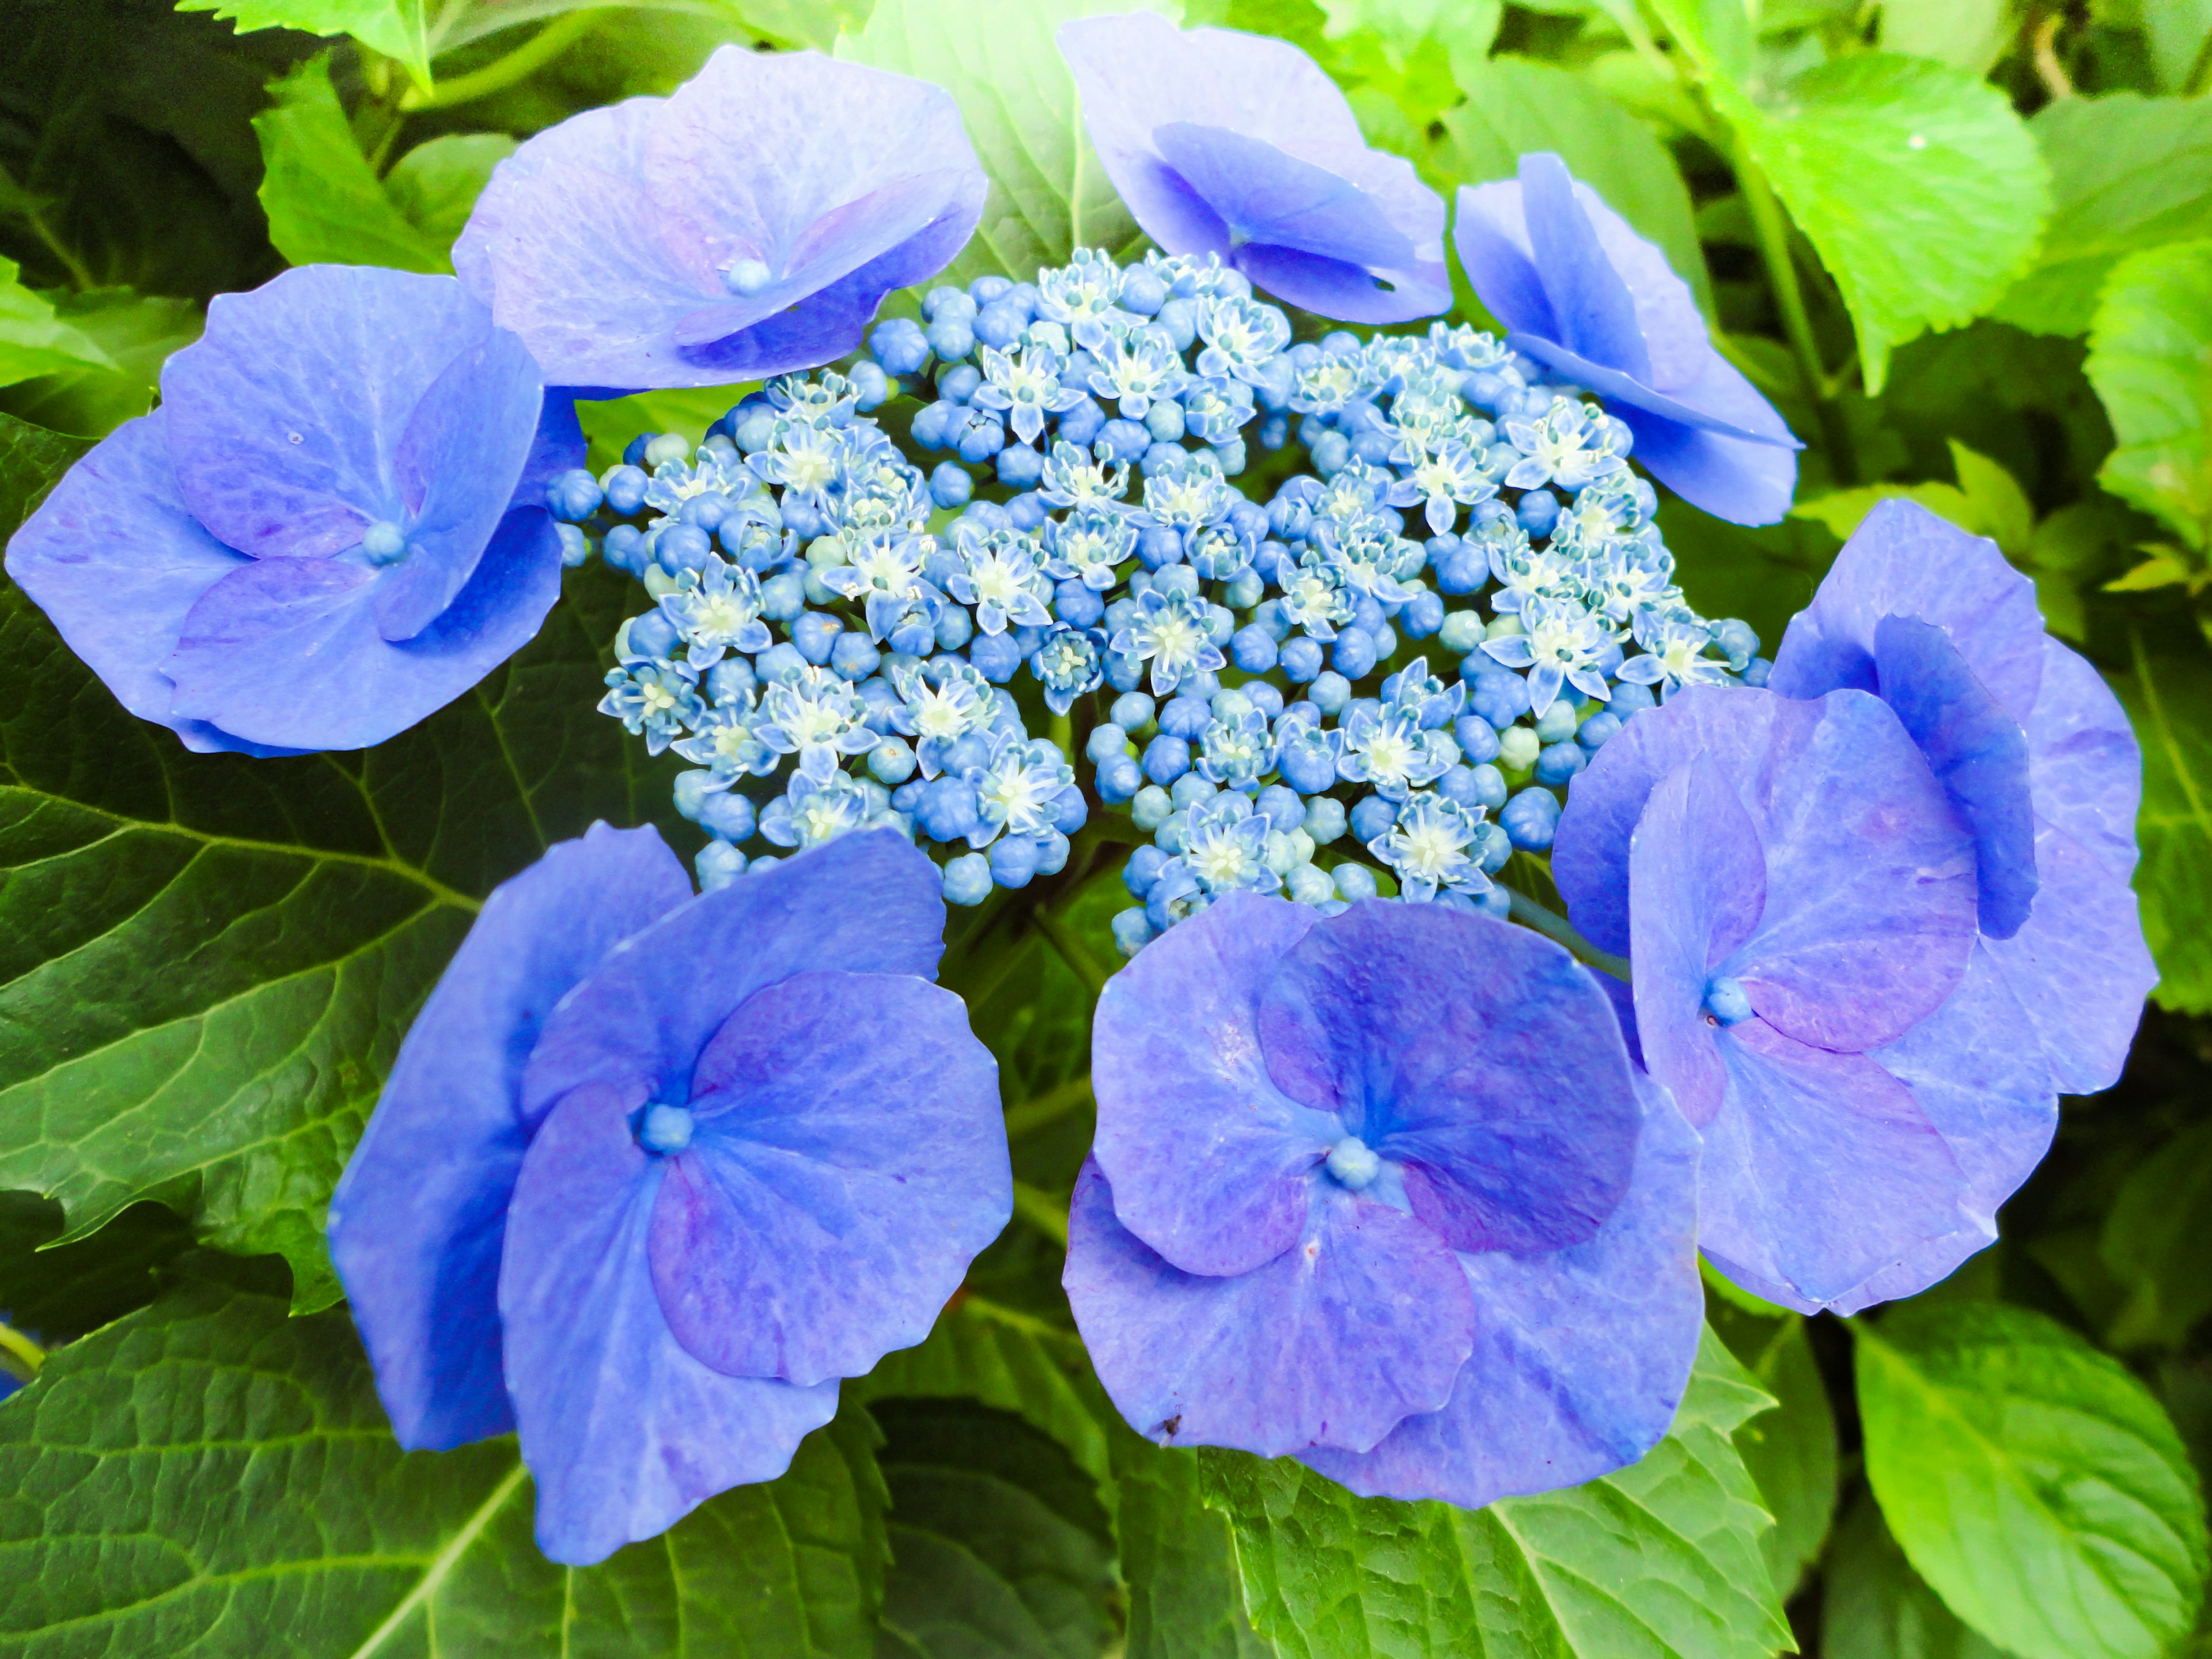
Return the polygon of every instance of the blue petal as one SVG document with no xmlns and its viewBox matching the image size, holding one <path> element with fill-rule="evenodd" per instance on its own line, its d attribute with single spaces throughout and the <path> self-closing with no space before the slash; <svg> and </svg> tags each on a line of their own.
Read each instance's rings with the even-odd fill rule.
<svg viewBox="0 0 2212 1659">
<path fill-rule="evenodd" d="M 756 992 L 793 974 L 820 969 L 933 977 L 940 952 L 944 909 L 939 878 L 929 860 L 892 830 L 850 835 L 704 895 L 636 937 L 592 974 L 550 1018 L 524 1078 L 525 1110 L 536 1115 L 586 1081 L 641 1086 L 652 1099 L 678 1104 L 691 1099 L 695 1068 L 711 1039 L 735 1010 Z"/>
<path fill-rule="evenodd" d="M 1977 852 L 1979 931 L 1992 939 L 2009 939 L 2025 921 L 2038 885 L 2027 739 L 2019 724 L 1996 702 L 1942 629 L 1915 618 L 1890 615 L 1879 619 L 1875 632 L 1875 660 L 1881 696 L 1918 746 L 1973 835 Z"/>
<path fill-rule="evenodd" d="M 1268 1072 L 1291 1098 L 1334 1115 L 1384 1158 L 1401 1161 L 1415 1215 L 1458 1250 L 1558 1249 L 1593 1237 L 1626 1189 L 1640 1116 L 1618 1026 L 1591 976 L 1559 946 L 1506 923 L 1435 907 L 1368 901 L 1315 927 L 1280 957 L 1261 1006 L 1260 1030 Z"/>
<path fill-rule="evenodd" d="M 1572 352 L 1643 383 L 1650 380 L 1650 362 L 1629 290 L 1612 265 L 1575 193 L 1574 180 L 1557 155 L 1534 152 L 1520 157 L 1518 171 L 1531 252 L 1560 328 L 1559 341 Z"/>
<path fill-rule="evenodd" d="M 2033 704 L 2025 714 L 2014 708 L 2024 728 L 2029 749 L 2033 798 L 2037 817 L 2071 839 L 2123 882 L 2131 875 L 2137 860 L 2136 826 L 2141 796 L 2142 756 L 2131 726 L 2119 702 L 2097 670 L 2069 648 L 2046 635 L 2042 641 L 2043 659 Z"/>
<path fill-rule="evenodd" d="M 1312 908 L 1279 899 L 1236 893 L 1168 932 L 1106 984 L 1092 1027 L 1092 1083 L 1099 1111 L 1094 1154 L 1114 1189 L 1120 1224 L 1185 1272 L 1220 1274 L 1246 1273 L 1290 1249 L 1306 1224 L 1314 1171 L 1344 1128 L 1335 1118 L 1293 1101 L 1272 1079 L 1259 1035 L 1262 1000 L 1281 960 L 1320 920 Z"/>
<path fill-rule="evenodd" d="M 1221 218 L 1238 243 L 1256 241 L 1361 266 L 1410 266 L 1416 256 L 1413 244 L 1403 231 L 1390 223 L 1373 198 L 1334 173 L 1287 154 L 1267 141 L 1216 125 L 1176 120 L 1155 128 L 1152 141 L 1161 155 Z"/>
<path fill-rule="evenodd" d="M 690 1148 L 675 1158 L 655 1206 L 650 1245 L 653 1279 L 671 1328 L 689 1352 L 726 1375 L 779 1377 L 800 1385 L 866 1373 L 884 1352 L 921 1342 L 977 1252 L 1000 1233 L 1012 1214 L 1012 1178 L 994 1060 L 969 1032 L 963 1003 L 950 993 L 908 975 L 819 972 L 799 974 L 751 995 L 729 1018 L 700 1058 L 691 1105 L 696 1121 Z"/>
<path fill-rule="evenodd" d="M 1076 1321 L 1102 1383 L 1130 1425 L 1160 1444 L 1218 1444 L 1273 1456 L 1320 1444 L 1364 1452 L 1407 1416 L 1441 1408 L 1472 1344 L 1474 1312 L 1464 1273 L 1435 1235 L 1401 1212 L 1337 1189 L 1318 1190 L 1290 1247 L 1253 1272 L 1222 1278 L 1185 1273 L 1164 1261 L 1115 1219 L 1116 1200 L 1096 1161 L 1087 1161 L 1074 1193 L 1064 1283 Z"/>
<path fill-rule="evenodd" d="M 1408 1419 L 1366 1455 L 1309 1449 L 1301 1460 L 1358 1493 L 1409 1500 L 1436 1498 L 1465 1508 L 1593 1480 L 1638 1460 L 1666 1433 L 1687 1382 L 1705 1313 L 1695 1252 L 1698 1138 L 1655 1085 L 1641 1080 L 1642 1126 L 1629 1189 L 1592 1239 L 1554 1252 L 1462 1255 L 1476 1312 L 1474 1345 L 1443 1411 Z"/>
<path fill-rule="evenodd" d="M 552 1008 L 615 945 L 687 900 L 692 890 L 681 865 L 651 828 L 619 831 L 599 823 L 578 840 L 556 843 L 534 865 L 494 890 L 408 1032 L 376 1109 L 332 1198 L 328 1231 L 332 1256 L 374 1365 L 379 1393 L 403 1446 L 439 1450 L 510 1429 L 495 1301 L 505 1212 L 532 1129 L 519 1109 L 520 1083 L 530 1050 Z"/>
<path fill-rule="evenodd" d="M 325 556 L 355 547 L 371 523 L 403 520 L 410 507 L 395 460 L 418 404 L 455 359 L 484 343 L 491 325 L 487 312 L 453 279 L 367 267 L 317 265 L 292 269 L 252 293 L 217 296 L 202 339 L 168 359 L 161 378 L 169 444 L 182 495 L 196 518 L 226 544 L 256 557 Z M 503 477 L 473 481 L 502 506 L 521 463 L 520 452 Z"/>
<path fill-rule="evenodd" d="M 162 669 L 193 606 L 208 588 L 249 562 L 214 539 L 191 518 L 177 490 L 166 443 L 166 410 L 160 410 L 120 426 L 70 470 L 8 544 L 7 574 L 46 614 L 70 647 L 133 714 L 173 729 L 188 748 L 199 751 L 239 750 L 260 756 L 289 750 L 252 742 L 173 712 L 174 684 Z"/>
<path fill-rule="evenodd" d="M 775 1380 L 724 1376 L 690 1355 L 675 1340 L 659 1308 L 647 1259 L 651 1213 L 668 1164 L 639 1148 L 628 1120 L 643 1093 L 592 1084 L 566 1096 L 548 1116 L 524 1158 L 509 1212 L 498 1289 L 507 1382 L 523 1453 L 538 1492 L 537 1541 L 549 1559 L 566 1565 L 591 1565 L 629 1542 L 659 1534 L 704 1500 L 736 1485 L 770 1480 L 782 1473 L 803 1437 L 836 1414 L 836 1382 L 804 1389 Z"/>
<path fill-rule="evenodd" d="M 1563 332 L 1537 265 L 1527 246 L 1520 204 L 1521 187 L 1516 180 L 1459 188 L 1454 245 L 1482 304 L 1508 329 L 1546 340 L 1556 340 Z"/>
<path fill-rule="evenodd" d="M 466 691 L 534 635 L 560 592 L 560 543 L 543 508 L 508 512 L 466 586 L 432 626 L 411 640 L 392 644 L 379 630 L 374 606 L 376 573 L 344 559 L 265 559 L 242 564 L 210 588 L 192 608 L 174 651 L 161 665 L 176 684 L 175 710 L 254 742 L 300 750 L 343 750 L 370 746 L 409 727 Z"/>
</svg>

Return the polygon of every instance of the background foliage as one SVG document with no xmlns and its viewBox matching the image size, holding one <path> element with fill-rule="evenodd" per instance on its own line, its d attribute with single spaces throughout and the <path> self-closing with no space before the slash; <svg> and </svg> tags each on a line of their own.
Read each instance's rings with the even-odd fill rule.
<svg viewBox="0 0 2212 1659">
<path fill-rule="evenodd" d="M 0 1367 L 27 1385 L 0 1406 L 0 1651 L 10 1654 L 1029 1656 L 1764 1655 L 1790 1646 L 1840 1659 L 2130 1659 L 2206 1652 L 2203 1474 L 2212 1458 L 2212 5 L 2200 0 L 1185 0 L 1183 20 L 1278 33 L 1310 51 L 1346 88 L 1369 134 L 1447 191 L 1551 148 L 1667 252 L 1708 307 L 1720 343 L 1809 442 L 1793 517 L 1748 532 L 1672 505 L 1662 522 L 1702 610 L 1747 617 L 1771 643 L 1873 502 L 1901 493 L 1988 537 L 2034 578 L 2047 620 L 2106 671 L 2135 715 L 2147 763 L 2139 895 L 2164 978 L 2121 1085 L 2067 1105 L 2055 1154 L 2002 1215 L 2003 1241 L 1921 1297 L 1850 1322 L 1800 1320 L 1716 1286 L 1700 1366 L 1674 1431 L 1643 1463 L 1583 1488 L 1462 1512 L 1355 1499 L 1290 1463 L 1157 1449 L 1125 1430 L 1091 1378 L 1057 1286 L 1068 1190 L 1091 1129 L 1086 1030 L 1119 884 L 1083 859 L 1035 923 L 975 912 L 950 961 L 1005 1077 L 1018 1213 L 922 1347 L 887 1358 L 775 1484 L 726 1493 L 666 1535 L 585 1571 L 554 1569 L 529 1544 L 529 1488 L 511 1441 L 411 1456 L 391 1442 L 320 1241 L 323 1208 L 407 1023 L 489 887 L 593 818 L 657 822 L 689 853 L 662 775 L 592 708 L 624 594 L 603 569 L 576 572 L 542 637 L 465 699 L 378 750 L 275 763 L 196 757 L 117 708 L 17 592 L 0 584 Z M 720 42 L 818 49 L 940 82 L 957 94 L 994 191 L 961 277 L 1138 240 L 1083 140 L 1052 27 L 1121 0 L 14 0 L 0 64 L 0 535 L 96 437 L 150 405 L 162 359 L 198 335 L 207 299 L 310 260 L 441 270 L 478 189 L 519 138 L 588 106 L 673 88 Z M 704 431 L 733 391 L 643 395 L 585 410 L 600 466 L 637 430 Z"/>
</svg>

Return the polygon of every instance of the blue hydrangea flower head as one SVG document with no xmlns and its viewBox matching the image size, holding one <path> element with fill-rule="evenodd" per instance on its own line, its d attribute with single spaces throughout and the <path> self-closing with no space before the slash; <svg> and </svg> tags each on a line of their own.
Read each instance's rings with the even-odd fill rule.
<svg viewBox="0 0 2212 1659">
<path fill-rule="evenodd" d="M 1880 503 L 1847 543 L 1810 605 L 1793 620 L 1776 655 L 1769 687 L 1784 696 L 1809 698 L 1844 685 L 1878 694 L 1903 720 L 1975 836 L 1982 949 L 2028 1015 L 2061 1093 L 2094 1093 L 2117 1081 L 2157 970 L 2145 945 L 2130 879 L 2137 858 L 2135 823 L 2141 794 L 2141 752 L 2122 707 L 2095 669 L 2044 630 L 2031 580 L 2009 563 L 1992 541 L 1970 535 L 1916 503 L 1901 500 Z"/>
<path fill-rule="evenodd" d="M 205 334 L 163 368 L 160 410 L 121 426 L 73 468 L 9 544 L 7 571 L 128 709 L 176 732 L 189 749 L 262 754 L 368 747 L 412 726 L 476 684 L 534 635 L 558 593 L 562 543 L 543 499 L 547 483 L 582 460 L 583 444 L 568 400 L 547 400 L 530 353 L 453 279 L 368 268 L 307 265 L 211 304 Z"/>
<path fill-rule="evenodd" d="M 1702 1318 L 1693 1255 L 1695 1138 L 1668 1103 L 1634 1074 L 1604 994 L 1563 950 L 1521 929 L 1436 906 L 1361 902 L 1332 919 L 1286 900 L 1231 893 L 1146 947 L 1101 996 L 1092 1042 L 1098 1134 L 1075 1196 L 1065 1285 L 1102 1382 L 1131 1425 L 1157 1442 L 1296 1455 L 1358 1492 L 1477 1504 L 1587 1480 L 1636 1459 L 1662 1434 L 1686 1383 Z"/>
<path fill-rule="evenodd" d="M 457 271 L 505 326 L 521 335 L 556 384 L 629 389 L 716 385 L 813 368 L 856 349 L 884 294 L 931 276 L 965 245 L 981 215 L 987 186 L 950 94 L 921 82 L 807 52 L 763 53 L 726 46 L 670 98 L 637 98 L 584 112 L 535 136 L 496 168 L 453 252 Z"/>
<path fill-rule="evenodd" d="M 1557 155 L 1523 155 L 1517 179 L 1460 188 L 1454 246 L 1485 306 L 1509 328 L 1508 344 L 1607 398 L 1612 412 L 1633 433 L 1637 459 L 1677 494 L 1717 516 L 1745 525 L 1776 522 L 1786 513 L 1795 488 L 1796 442 L 1771 404 L 1715 349 L 1690 291 L 1656 246 L 1638 234 L 1586 185 L 1575 181 Z"/>
<path fill-rule="evenodd" d="M 884 1352 L 921 1341 L 973 1258 L 1011 1216 L 1011 1176 L 993 1060 L 970 1033 L 960 1000 L 931 983 L 941 948 L 939 881 L 926 857 L 889 831 L 855 834 L 694 897 L 680 865 L 651 829 L 617 832 L 599 824 L 495 890 L 413 1026 L 331 1207 L 331 1247 L 397 1435 L 406 1447 L 442 1449 L 516 1428 L 538 1492 L 538 1540 L 554 1561 L 584 1565 L 660 1531 L 718 1491 L 780 1474 L 802 1437 L 835 1414 L 839 1378 L 865 1374 Z"/>
<path fill-rule="evenodd" d="M 1080 19 L 1062 25 L 1055 36 L 1078 83 L 1087 133 L 1119 195 L 1152 240 L 1172 255 L 1213 255 L 1267 293 L 1321 316 L 1369 324 L 1401 322 L 1448 310 L 1452 298 L 1442 249 L 1445 205 L 1402 159 L 1369 149 L 1343 94 L 1309 56 L 1285 41 L 1216 28 L 1182 31 L 1156 13 Z M 1207 337 L 1226 360 L 1241 348 Z"/>
<path fill-rule="evenodd" d="M 1553 868 L 1577 927 L 1595 943 L 1632 957 L 1635 1026 L 1645 1063 L 1703 1134 L 1699 1242 L 1714 1263 L 1754 1293 L 1792 1307 L 1850 1311 L 1932 1284 L 1995 1237 L 1994 1212 L 2046 1150 L 2056 1121 L 2055 1091 L 2021 1006 L 1978 946 L 1975 842 L 1905 726 L 1881 700 L 1855 690 L 1795 702 L 1765 690 L 1691 688 L 1623 727 L 1575 781 L 1554 842 Z"/>
</svg>

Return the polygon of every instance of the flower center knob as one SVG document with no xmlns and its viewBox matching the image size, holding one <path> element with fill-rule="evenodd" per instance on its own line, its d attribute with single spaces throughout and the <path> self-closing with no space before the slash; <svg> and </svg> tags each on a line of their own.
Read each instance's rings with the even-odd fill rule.
<svg viewBox="0 0 2212 1659">
<path fill-rule="evenodd" d="M 1380 1172 L 1382 1165 L 1379 1157 L 1357 1136 L 1346 1136 L 1332 1148 L 1327 1160 L 1327 1167 L 1330 1174 L 1342 1185 L 1354 1191 L 1361 1190 L 1371 1184 Z"/>
<path fill-rule="evenodd" d="M 671 1155 L 684 1151 L 692 1140 L 695 1120 L 689 1108 L 656 1103 L 647 1107 L 639 1123 L 636 1136 L 639 1145 L 654 1154 Z"/>
<path fill-rule="evenodd" d="M 748 297 L 763 290 L 774 281 L 774 274 L 764 262 L 752 258 L 743 258 L 733 262 L 723 270 L 722 276 L 726 287 L 732 294 Z"/>
<path fill-rule="evenodd" d="M 1721 975 L 1713 979 L 1707 987 L 1705 1002 L 1705 1008 L 1721 1024 L 1731 1026 L 1750 1018 L 1754 1012 L 1746 992 L 1738 980 Z"/>
<path fill-rule="evenodd" d="M 361 544 L 362 552 L 372 563 L 380 566 L 389 565 L 399 560 L 407 550 L 404 532 L 398 525 L 387 521 L 379 521 L 369 526 L 363 535 Z"/>
</svg>

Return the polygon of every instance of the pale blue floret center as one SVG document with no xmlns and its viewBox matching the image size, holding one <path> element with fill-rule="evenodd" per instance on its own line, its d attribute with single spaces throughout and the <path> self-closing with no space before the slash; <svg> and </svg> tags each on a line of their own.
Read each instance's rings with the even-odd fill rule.
<svg viewBox="0 0 2212 1659">
<path fill-rule="evenodd" d="M 1705 1009 L 1723 1025 L 1732 1026 L 1751 1018 L 1754 1012 L 1746 992 L 1740 981 L 1731 977 L 1717 975 L 1707 986 L 1705 1001 Z"/>
<path fill-rule="evenodd" d="M 1346 1137 L 1333 1146 L 1325 1163 L 1328 1171 L 1340 1184 L 1355 1192 L 1367 1188 L 1382 1171 L 1382 1159 L 1357 1135 Z"/>
<path fill-rule="evenodd" d="M 727 289 L 733 294 L 748 297 L 766 289 L 774 280 L 774 273 L 764 262 L 751 258 L 743 258 L 733 262 L 723 270 L 723 281 Z"/>
<path fill-rule="evenodd" d="M 695 1126 L 694 1115 L 689 1108 L 657 1103 L 647 1107 L 640 1120 L 636 1133 L 638 1143 L 647 1152 L 661 1155 L 672 1155 L 685 1150 L 692 1140 Z"/>
<path fill-rule="evenodd" d="M 361 549 L 363 556 L 372 563 L 380 566 L 391 565 L 404 556 L 407 548 L 404 533 L 399 525 L 388 521 L 380 521 L 370 525 L 362 536 Z"/>
</svg>

